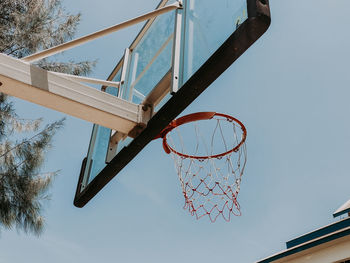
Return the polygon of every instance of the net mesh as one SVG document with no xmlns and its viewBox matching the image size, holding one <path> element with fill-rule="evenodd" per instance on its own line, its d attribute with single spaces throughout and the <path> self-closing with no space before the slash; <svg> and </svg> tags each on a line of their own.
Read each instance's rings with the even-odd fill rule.
<svg viewBox="0 0 350 263">
<path fill-rule="evenodd" d="M 213 223 L 221 215 L 225 221 L 230 221 L 232 215 L 238 216 L 241 215 L 240 206 L 237 199 L 239 194 L 241 181 L 246 162 L 246 146 L 243 139 L 243 131 L 241 126 L 231 119 L 215 115 L 212 119 L 195 121 L 177 127 L 172 130 L 166 136 L 167 145 L 171 148 L 171 153 L 181 185 L 185 201 L 184 209 L 187 210 L 198 219 L 207 215 Z M 238 144 L 240 147 L 231 152 Z"/>
</svg>

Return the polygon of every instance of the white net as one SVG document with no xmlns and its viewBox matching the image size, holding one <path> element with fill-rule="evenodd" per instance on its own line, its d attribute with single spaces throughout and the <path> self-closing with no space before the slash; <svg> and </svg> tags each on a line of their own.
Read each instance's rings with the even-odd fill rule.
<svg viewBox="0 0 350 263">
<path fill-rule="evenodd" d="M 208 215 L 212 223 L 221 215 L 226 221 L 230 220 L 232 215 L 241 215 L 240 208 L 237 198 L 240 190 L 240 185 L 246 162 L 245 128 L 241 123 L 225 116 L 216 115 L 208 120 L 202 120 L 194 121 L 178 126 L 166 134 L 166 141 L 172 155 L 185 199 L 185 208 L 198 219 Z"/>
</svg>

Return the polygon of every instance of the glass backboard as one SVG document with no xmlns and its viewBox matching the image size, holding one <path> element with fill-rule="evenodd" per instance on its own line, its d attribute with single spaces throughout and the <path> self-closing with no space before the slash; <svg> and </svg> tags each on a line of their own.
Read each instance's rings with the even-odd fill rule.
<svg viewBox="0 0 350 263">
<path fill-rule="evenodd" d="M 150 142 L 174 119 L 190 104 L 267 30 L 270 24 L 269 4 L 267 0 L 184 0 L 182 9 L 163 14 L 147 22 L 134 41 L 126 51 L 108 79 L 122 82 L 120 88 L 102 87 L 108 93 L 142 106 L 144 110 L 150 112 L 150 119 L 146 126 L 135 127 L 133 134 L 125 135 L 98 125 L 94 125 L 87 156 L 83 162 L 74 202 L 75 206 L 82 207 L 92 198 L 114 177 Z M 176 1 L 162 0 L 157 8 L 163 7 Z"/>
</svg>

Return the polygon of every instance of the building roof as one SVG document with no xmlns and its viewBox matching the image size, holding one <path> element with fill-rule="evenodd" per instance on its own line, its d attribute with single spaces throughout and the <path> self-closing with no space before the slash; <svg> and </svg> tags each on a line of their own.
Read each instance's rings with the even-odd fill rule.
<svg viewBox="0 0 350 263">
<path fill-rule="evenodd" d="M 350 218 L 346 218 L 338 222 L 328 225 L 324 227 L 311 232 L 289 241 L 286 243 L 287 249 L 269 257 L 261 260 L 256 263 L 266 263 L 273 262 L 280 259 L 299 253 L 323 244 L 348 236 L 350 237 Z"/>
<path fill-rule="evenodd" d="M 339 208 L 333 213 L 333 217 L 337 217 L 350 212 L 350 200 L 348 201 Z"/>
</svg>

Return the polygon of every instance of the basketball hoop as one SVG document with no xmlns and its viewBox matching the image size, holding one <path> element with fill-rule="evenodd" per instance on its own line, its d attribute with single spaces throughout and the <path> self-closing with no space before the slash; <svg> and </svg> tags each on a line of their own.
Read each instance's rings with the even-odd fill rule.
<svg viewBox="0 0 350 263">
<path fill-rule="evenodd" d="M 187 115 L 173 121 L 162 131 L 158 137 L 163 139 L 163 147 L 165 152 L 172 155 L 179 178 L 185 199 L 185 204 L 184 208 L 198 219 L 207 215 L 213 223 L 221 215 L 226 221 L 230 221 L 231 215 L 241 216 L 240 206 L 237 200 L 240 189 L 240 185 L 246 162 L 246 147 L 245 143 L 247 131 L 243 124 L 235 118 L 224 114 L 212 112 L 201 112 Z"/>
</svg>

